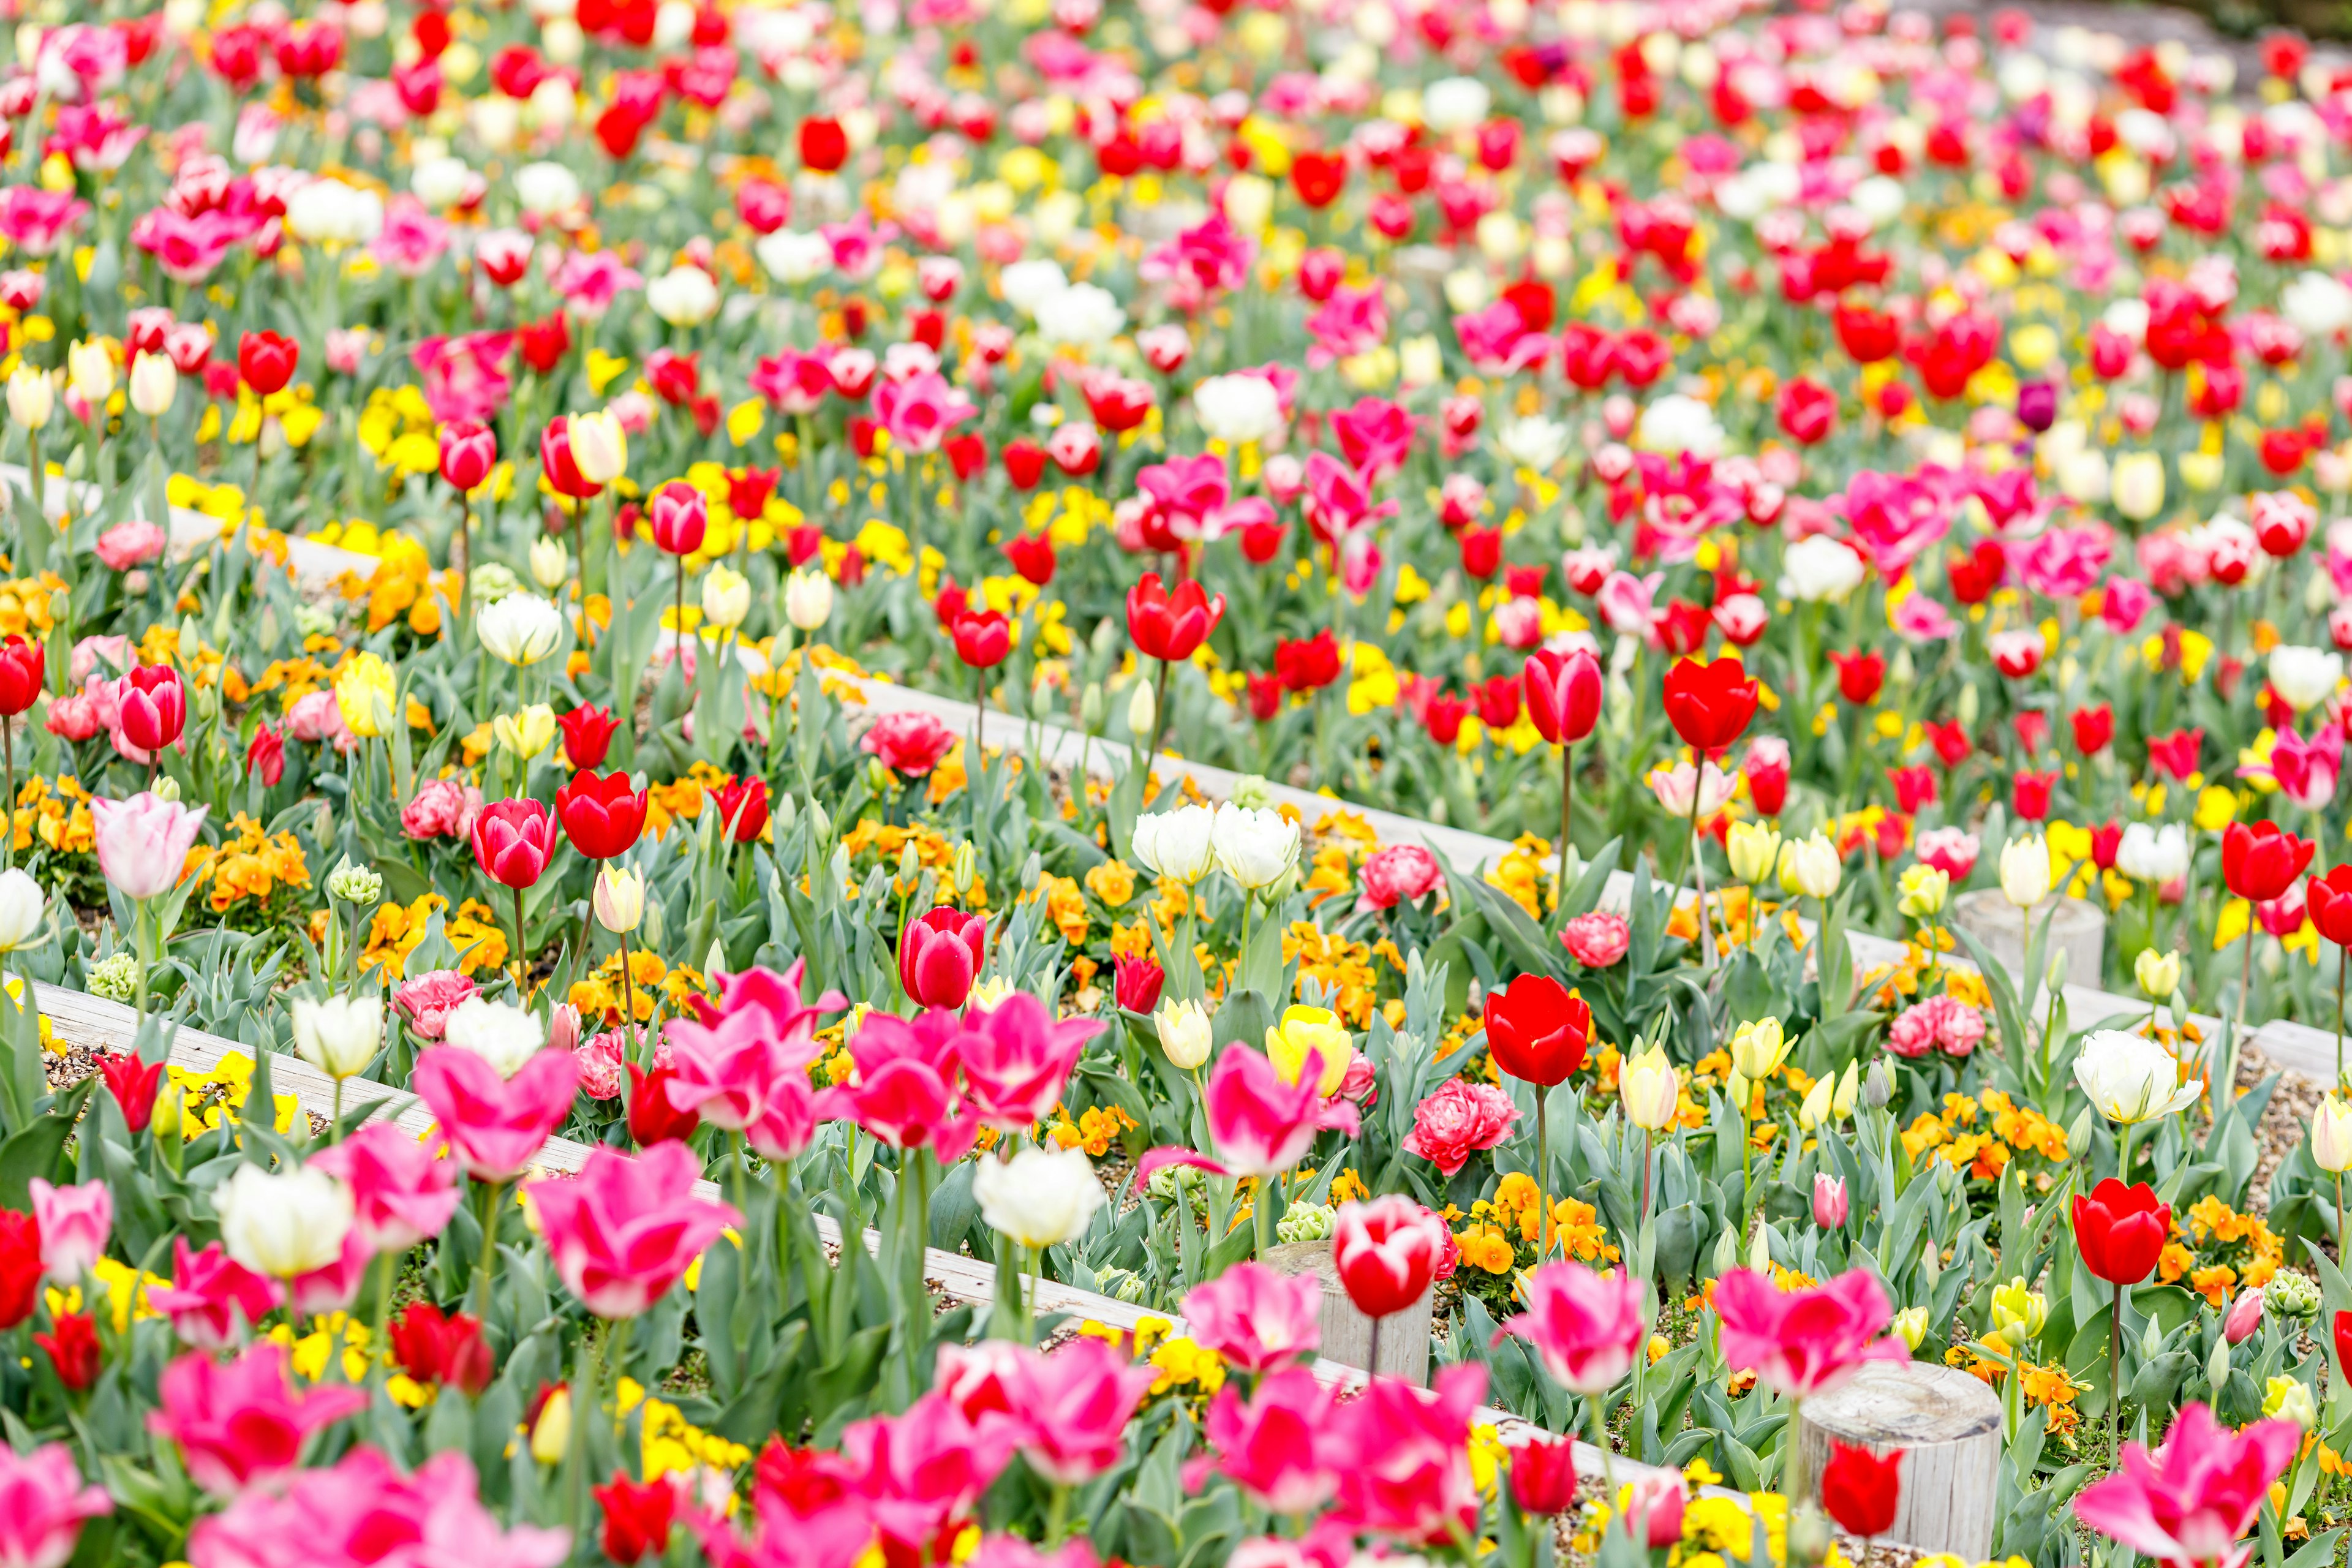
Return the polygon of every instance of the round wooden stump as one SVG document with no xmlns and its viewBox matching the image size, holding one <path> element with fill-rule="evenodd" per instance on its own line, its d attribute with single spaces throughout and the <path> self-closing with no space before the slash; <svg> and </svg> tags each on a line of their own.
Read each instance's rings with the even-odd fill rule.
<svg viewBox="0 0 2352 1568">
<path fill-rule="evenodd" d="M 2002 1439 L 2002 1412 L 2000 1399 L 1984 1383 L 1959 1369 L 1926 1363 L 1866 1364 L 1844 1387 L 1805 1404 L 1799 1459 L 1812 1480 L 1815 1497 L 1832 1438 L 1880 1452 L 1904 1449 L 1899 1504 L 1887 1538 L 1928 1552 L 1951 1552 L 1972 1563 L 1990 1557 Z"/>
<path fill-rule="evenodd" d="M 1430 1369 L 1433 1294 L 1426 1291 L 1416 1304 L 1384 1320 L 1381 1326 L 1378 1367 L 1370 1366 L 1372 1321 L 1353 1306 L 1338 1277 L 1330 1241 L 1282 1244 L 1270 1248 L 1261 1260 L 1279 1273 L 1292 1276 L 1314 1274 L 1323 1288 L 1319 1320 L 1321 1356 L 1342 1364 L 1425 1385 Z"/>
<path fill-rule="evenodd" d="M 2106 916 L 2101 906 L 2084 899 L 2067 899 L 2058 902 L 2053 919 L 2049 899 L 2032 908 L 2029 915 L 2037 931 L 2049 917 L 2049 930 L 2043 959 L 2045 965 L 2063 951 L 2067 956 L 2066 978 L 2069 984 L 2095 987 L 2101 984 Z M 1991 956 L 2013 975 L 2021 975 L 2024 960 L 2025 920 L 1997 888 L 1964 893 L 1953 900 L 1952 921 L 1983 943 Z"/>
</svg>

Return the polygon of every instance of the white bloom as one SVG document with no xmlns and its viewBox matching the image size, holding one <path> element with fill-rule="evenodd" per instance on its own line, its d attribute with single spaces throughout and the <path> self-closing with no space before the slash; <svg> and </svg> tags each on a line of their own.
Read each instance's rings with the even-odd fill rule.
<svg viewBox="0 0 2352 1568">
<path fill-rule="evenodd" d="M 1431 84 L 1423 93 L 1422 118 L 1430 131 L 1441 135 L 1476 128 L 1487 119 L 1492 104 L 1492 92 L 1484 83 L 1474 78 L 1458 76 L 1444 79 Z"/>
<path fill-rule="evenodd" d="M 548 162 L 537 162 L 523 165 L 514 173 L 514 184 L 517 199 L 526 212 L 541 216 L 553 216 L 576 206 L 583 196 L 578 177 L 563 164 Z"/>
<path fill-rule="evenodd" d="M 2308 338 L 2325 339 L 2352 325 L 2352 289 L 2330 274 L 2316 270 L 2306 270 L 2283 289 L 2280 299 L 2283 316 Z"/>
<path fill-rule="evenodd" d="M 1867 569 L 1859 555 L 1850 547 L 1827 534 L 1813 534 L 1800 541 L 1784 552 L 1781 590 L 1796 599 L 1815 603 L 1841 600 L 1864 582 Z"/>
<path fill-rule="evenodd" d="M 141 353 L 131 364 L 128 380 L 128 398 L 133 411 L 154 420 L 168 412 L 175 400 L 178 376 L 176 367 L 170 359 L 162 353 Z"/>
<path fill-rule="evenodd" d="M 46 912 L 46 900 L 37 882 L 23 869 L 13 868 L 0 874 L 0 952 L 12 951 L 26 944 L 43 925 Z"/>
<path fill-rule="evenodd" d="M 476 996 L 466 999 L 448 1016 L 444 1036 L 446 1043 L 469 1050 L 489 1062 L 501 1077 L 512 1078 L 543 1045 L 543 1026 L 536 1016 L 512 1005 Z"/>
<path fill-rule="evenodd" d="M 1541 472 L 1550 469 L 1566 449 L 1570 433 L 1564 424 L 1538 416 L 1515 421 L 1499 431 L 1498 440 L 1501 450 L 1516 465 Z"/>
<path fill-rule="evenodd" d="M 534 595 L 516 594 L 506 596 L 481 610 L 477 618 L 477 633 L 485 649 L 503 661 L 520 668 L 539 662 L 553 651 L 563 633 L 562 614 L 548 600 Z"/>
<path fill-rule="evenodd" d="M 383 199 L 375 192 L 362 190 L 331 178 L 311 179 L 287 197 L 285 221 L 287 231 L 297 240 L 356 246 L 373 240 L 382 230 L 384 217 Z"/>
<path fill-rule="evenodd" d="M 21 427 L 37 430 L 46 426 L 54 409 L 55 386 L 48 374 L 27 363 L 21 363 L 11 374 L 6 384 L 6 400 L 11 419 Z"/>
<path fill-rule="evenodd" d="M 1026 315 L 1036 316 L 1044 304 L 1066 292 L 1072 286 L 1060 265 L 1045 258 L 1016 262 L 1003 268 L 999 279 L 1005 301 Z"/>
<path fill-rule="evenodd" d="M 653 279 L 645 289 L 648 306 L 660 320 L 673 326 L 694 326 L 709 321 L 717 311 L 720 300 L 718 287 L 711 275 L 698 267 L 681 265 Z"/>
<path fill-rule="evenodd" d="M 1213 841 L 1214 814 L 1208 806 L 1187 805 L 1171 812 L 1146 814 L 1137 819 L 1130 842 L 1135 858 L 1158 876 L 1168 878 L 1189 886 L 1198 883 L 1214 866 Z"/>
<path fill-rule="evenodd" d="M 1860 182 L 1850 194 L 1849 200 L 1870 222 L 1874 228 L 1882 226 L 1900 216 L 1906 204 L 1905 187 L 1895 179 L 1883 175 L 1874 175 Z"/>
<path fill-rule="evenodd" d="M 1206 1061 L 1213 1044 L 1212 1016 L 1199 1001 L 1165 1002 L 1153 1019 L 1158 1037 L 1171 1063 L 1187 1071 L 1197 1068 Z"/>
<path fill-rule="evenodd" d="M 465 194 L 471 171 L 461 159 L 446 155 L 423 160 L 417 163 L 411 175 L 411 191 L 429 207 L 438 209 L 449 206 L 460 200 Z"/>
<path fill-rule="evenodd" d="M 1279 432 L 1282 416 L 1278 395 L 1272 383 L 1263 376 L 1238 374 L 1209 377 L 1196 386 L 1192 398 L 1195 413 L 1207 435 L 1231 446 L 1265 441 Z"/>
<path fill-rule="evenodd" d="M 972 1192 L 984 1219 L 993 1228 L 1024 1247 L 1041 1247 L 1064 1244 L 1081 1237 L 1108 1197 L 1085 1151 L 1077 1147 L 1051 1151 L 1030 1145 L 1007 1161 L 983 1157 L 973 1171 Z"/>
<path fill-rule="evenodd" d="M 1652 402 L 1642 413 L 1633 441 L 1637 448 L 1669 457 L 1687 454 L 1706 460 L 1720 455 L 1725 437 L 1708 405 L 1698 399 L 1675 393 Z"/>
<path fill-rule="evenodd" d="M 829 618 L 834 600 L 834 591 L 830 578 L 819 570 L 801 570 L 793 573 L 786 583 L 784 596 L 787 618 L 794 627 L 803 633 L 813 632 Z"/>
<path fill-rule="evenodd" d="M 350 1078 L 364 1070 L 378 1050 L 383 1032 L 383 1014 L 381 1003 L 370 998 L 341 994 L 320 1002 L 298 998 L 291 1007 L 296 1056 L 335 1079 Z"/>
<path fill-rule="evenodd" d="M 2268 663 L 2269 682 L 2280 696 L 2300 714 L 2318 706 L 2336 691 L 2345 671 L 2342 655 L 2307 646 L 2282 645 L 2271 651 Z"/>
<path fill-rule="evenodd" d="M 2185 826 L 2176 823 L 2159 826 L 2141 821 L 2126 825 L 2116 852 L 2116 868 L 2136 880 L 2161 884 L 2186 877 L 2189 867 L 2189 845 Z"/>
<path fill-rule="evenodd" d="M 1712 762 L 1706 763 L 1703 776 L 1687 761 L 1683 761 L 1671 767 L 1654 767 L 1644 780 L 1668 815 L 1686 821 L 1693 814 L 1694 792 L 1697 792 L 1697 813 L 1703 817 L 1721 810 L 1733 797 L 1737 776 L 1727 773 Z"/>
<path fill-rule="evenodd" d="M 251 1163 L 241 1164 L 214 1193 L 223 1244 L 231 1260 L 259 1274 L 283 1279 L 327 1267 L 338 1259 L 355 1217 L 352 1196 L 345 1186 L 322 1171 L 307 1166 L 277 1174 Z"/>
<path fill-rule="evenodd" d="M 530 547 L 529 560 L 532 578 L 542 590 L 551 593 L 562 585 L 570 574 L 568 552 L 562 541 L 551 535 L 542 534 Z"/>
<path fill-rule="evenodd" d="M 2000 881 L 2005 899 L 2019 909 L 2032 908 L 2048 895 L 2051 886 L 2051 868 L 2047 842 L 2039 836 L 2012 838 L 2002 849 L 2000 863 Z"/>
<path fill-rule="evenodd" d="M 2180 1083 L 2178 1060 L 2156 1041 L 2122 1030 L 2099 1030 L 2089 1035 L 2074 1065 L 2075 1078 L 2095 1108 L 2112 1122 L 2133 1124 L 2169 1116 L 2195 1102 L 2201 1090 L 2198 1081 Z"/>
<path fill-rule="evenodd" d="M 1295 866 L 1300 850 L 1299 828 L 1273 808 L 1249 808 L 1225 804 L 1215 812 L 1212 836 L 1217 866 L 1244 889 L 1255 890 L 1274 884 Z"/>
<path fill-rule="evenodd" d="M 1091 283 L 1072 286 L 1046 302 L 1036 318 L 1039 335 L 1046 342 L 1097 347 L 1113 338 L 1125 323 L 1124 311 L 1110 292 Z"/>
<path fill-rule="evenodd" d="M 779 282 L 792 287 L 808 282 L 833 268 L 833 253 L 830 244 L 820 235 L 780 229 L 762 237 L 754 248 L 761 266 Z"/>
</svg>

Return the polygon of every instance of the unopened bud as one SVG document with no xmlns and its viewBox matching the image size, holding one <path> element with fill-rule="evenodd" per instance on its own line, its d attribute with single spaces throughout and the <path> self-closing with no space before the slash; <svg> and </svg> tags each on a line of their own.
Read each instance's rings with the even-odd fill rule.
<svg viewBox="0 0 2352 1568">
<path fill-rule="evenodd" d="M 1102 724 L 1105 712 L 1105 701 L 1102 687 L 1098 682 L 1087 684 L 1081 698 L 1080 717 L 1082 726 L 1089 734 L 1097 731 Z"/>
<path fill-rule="evenodd" d="M 2091 1151 L 2095 1131 L 2093 1109 L 2086 1106 L 2077 1116 L 2068 1130 L 2068 1146 L 2071 1158 L 2077 1161 L 2084 1159 Z"/>
<path fill-rule="evenodd" d="M 1134 685 L 1129 706 L 1127 721 L 1129 731 L 1139 742 L 1149 742 L 1152 737 L 1157 717 L 1155 700 L 1150 684 L 1139 679 Z"/>
</svg>

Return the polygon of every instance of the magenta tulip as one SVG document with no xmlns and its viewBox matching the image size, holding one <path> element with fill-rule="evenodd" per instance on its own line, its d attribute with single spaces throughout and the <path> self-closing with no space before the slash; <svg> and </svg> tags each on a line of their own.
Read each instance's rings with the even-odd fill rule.
<svg viewBox="0 0 2352 1568">
<path fill-rule="evenodd" d="M 577 1176 L 537 1181 L 528 1187 L 558 1276 L 591 1312 L 608 1321 L 635 1318 L 666 1295 L 704 1249 L 743 1216 L 729 1205 L 694 1195 L 701 1167 L 699 1157 L 682 1142 L 664 1142 L 633 1157 L 603 1146 L 593 1148 Z"/>
<path fill-rule="evenodd" d="M 459 1047 L 438 1046 L 423 1053 L 412 1076 L 412 1087 L 431 1111 L 450 1151 L 474 1179 L 488 1183 L 509 1182 L 527 1169 L 572 1108 L 576 1084 L 576 1063 L 570 1052 L 541 1050 L 531 1056 L 511 1079 L 501 1078 L 487 1058 Z"/>
<path fill-rule="evenodd" d="M 249 1345 L 236 1360 L 222 1363 L 201 1352 L 184 1352 L 165 1368 L 159 1382 L 159 1408 L 148 1415 L 148 1430 L 178 1445 L 190 1479 L 217 1498 L 233 1498 L 249 1485 L 276 1479 L 296 1468 L 310 1436 L 366 1407 L 369 1395 L 361 1388 L 320 1384 L 297 1393 L 286 1348 L 272 1341 Z"/>
<path fill-rule="evenodd" d="M 951 1008 L 963 1005 L 986 957 L 987 926 L 985 917 L 940 907 L 907 923 L 898 951 L 899 975 L 906 996 L 919 1006 Z"/>
<path fill-rule="evenodd" d="M 1626 1375 L 1646 1340 L 1643 1283 L 1623 1271 L 1605 1278 L 1573 1259 L 1545 1264 L 1528 1276 L 1525 1297 L 1528 1310 L 1506 1321 L 1496 1336 L 1517 1335 L 1535 1352 L 1549 1376 L 1570 1392 L 1590 1395 L 1606 1392 Z"/>
</svg>

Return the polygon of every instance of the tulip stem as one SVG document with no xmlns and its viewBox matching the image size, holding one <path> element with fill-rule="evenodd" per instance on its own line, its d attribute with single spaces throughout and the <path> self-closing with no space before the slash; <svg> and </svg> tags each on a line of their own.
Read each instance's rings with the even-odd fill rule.
<svg viewBox="0 0 2352 1568">
<path fill-rule="evenodd" d="M 1643 1172 L 1643 1192 L 1640 1222 L 1641 1227 L 1646 1227 L 1650 1221 L 1652 1196 L 1652 1164 L 1654 1157 L 1654 1131 L 1644 1128 L 1644 1157 Z"/>
<path fill-rule="evenodd" d="M 1147 771 L 1152 758 L 1157 756 L 1165 730 L 1166 715 L 1166 691 L 1170 677 L 1170 662 L 1163 658 L 1159 663 L 1154 692 L 1153 719 L 1150 747 L 1145 758 Z M 1148 772 L 1146 787 L 1148 792 Z"/>
<path fill-rule="evenodd" d="M 629 949 L 626 931 L 617 932 L 620 947 L 621 968 L 625 993 L 625 1016 L 623 1026 L 623 1037 L 625 1047 L 634 1047 L 641 1044 L 635 1015 L 633 978 L 631 973 Z"/>
<path fill-rule="evenodd" d="M 521 887 L 516 887 L 511 889 L 514 906 L 516 985 L 519 995 L 524 993 L 527 982 L 528 967 L 524 933 L 524 895 Z"/>
<path fill-rule="evenodd" d="M 2347 960 L 2352 960 L 2352 947 L 2339 947 L 2339 969 L 2336 998 L 2337 1004 L 2337 1016 L 2336 1022 L 2336 1089 L 2340 1091 L 2344 1085 L 2345 1075 L 2344 1065 L 2346 982 Z M 12 805 L 12 816 L 9 842 L 13 851 L 13 812 L 14 792 L 12 769 L 10 797 Z"/>
<path fill-rule="evenodd" d="M 2120 1331 L 2120 1302 L 2123 1287 L 2119 1282 L 2114 1285 L 2111 1303 L 2109 1388 L 2110 1469 L 2118 1469 L 2120 1407 L 2122 1401 L 2119 1356 Z"/>
<path fill-rule="evenodd" d="M 1549 1204 L 1547 1196 L 1549 1167 L 1548 1160 L 1547 1086 L 1538 1083 L 1535 1088 L 1537 1150 L 1535 1177 L 1536 1197 L 1538 1217 L 1538 1264 L 1546 1259 L 1549 1253 Z"/>
<path fill-rule="evenodd" d="M 1613 1474 L 1613 1454 L 1602 1410 L 1602 1392 L 1596 1391 L 1588 1394 L 1588 1407 L 1594 1443 L 1601 1452 L 1606 1489 L 1606 1505 L 1613 1511 L 1617 1506 L 1618 1491 Z"/>
<path fill-rule="evenodd" d="M 2343 1174 L 2339 1172 L 2335 1174 L 2335 1184 L 2336 1219 L 2336 1237 L 2338 1251 L 2339 1267 L 2346 1254 L 2345 1231 L 2345 1209 Z"/>
<path fill-rule="evenodd" d="M 1253 1197 L 1253 1221 L 1255 1256 L 1262 1259 L 1269 1253 L 1274 1243 L 1275 1236 L 1271 1200 L 1273 1179 L 1269 1174 L 1258 1177 L 1258 1187 Z"/>
<path fill-rule="evenodd" d="M 1570 832 L 1573 774 L 1572 763 L 1573 743 L 1563 740 L 1561 746 L 1561 806 L 1559 853 L 1559 864 L 1555 898 L 1555 913 L 1559 912 L 1568 891 L 1572 839 Z"/>
<path fill-rule="evenodd" d="M 1367 1356 L 1366 1373 L 1367 1389 L 1379 1373 L 1381 1344 L 1381 1331 L 1383 1317 L 1372 1316 L 1370 1321 Z"/>
<path fill-rule="evenodd" d="M 1704 792 L 1704 773 L 1707 762 L 1705 752 L 1698 751 L 1690 819 L 1690 847 L 1692 876 L 1696 893 L 1698 921 L 1701 938 L 1701 953 L 1705 967 L 1712 968 L 1714 964 L 1714 946 L 1706 900 L 1706 892 L 1700 846 L 1699 818 Z"/>
<path fill-rule="evenodd" d="M 478 1319 L 487 1321 L 490 1304 L 497 1248 L 497 1233 L 503 1182 L 484 1184 L 485 1197 L 481 1225 L 482 1233 L 480 1248 L 476 1264 L 475 1277 L 470 1293 L 475 1299 L 475 1312 Z"/>
</svg>

